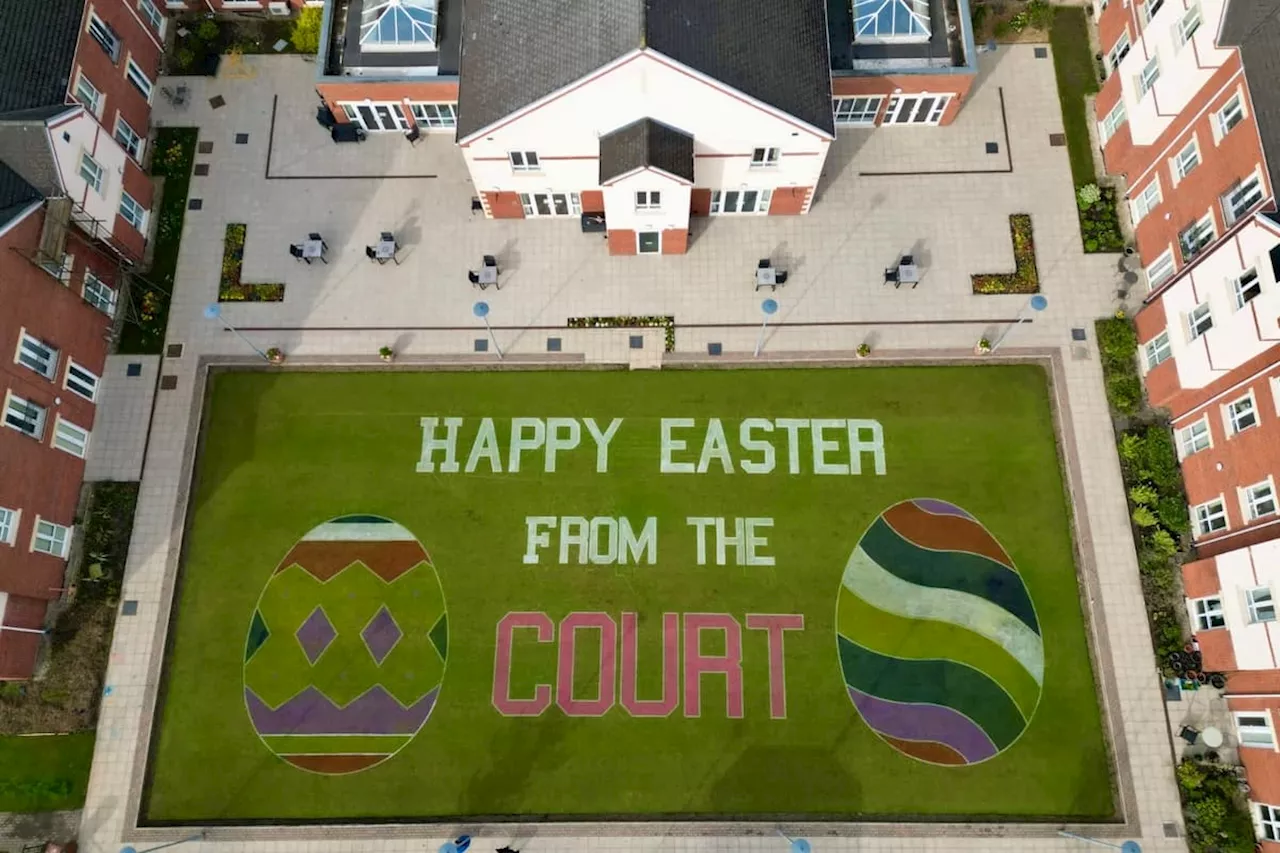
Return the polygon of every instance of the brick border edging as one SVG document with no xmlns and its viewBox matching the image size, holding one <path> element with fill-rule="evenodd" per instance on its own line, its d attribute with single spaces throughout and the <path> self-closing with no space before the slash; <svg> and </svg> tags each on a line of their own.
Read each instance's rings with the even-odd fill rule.
<svg viewBox="0 0 1280 853">
<path fill-rule="evenodd" d="M 1062 351 L 1057 348 L 1010 348 L 999 353 L 977 356 L 966 350 L 896 350 L 861 359 L 852 351 L 780 352 L 758 359 L 745 352 L 712 357 L 693 353 L 666 353 L 662 365 L 671 369 L 769 367 L 973 366 L 980 364 L 1032 364 L 1045 368 L 1060 464 L 1072 513 L 1071 524 L 1082 612 L 1110 754 L 1110 768 L 1118 820 L 1084 823 L 1046 822 L 916 822 L 787 820 L 785 816 L 762 816 L 756 820 L 592 822 L 586 821 L 465 823 L 430 823 L 419 819 L 362 823 L 284 823 L 213 826 L 189 825 L 139 826 L 143 789 L 150 782 L 148 757 L 159 731 L 155 726 L 179 576 L 186 545 L 186 523 L 199 448 L 203 441 L 210 373 L 219 369 L 288 370 L 291 363 L 308 370 L 361 371 L 373 366 L 369 361 L 329 357 L 301 357 L 280 367 L 236 357 L 201 356 L 197 362 L 171 533 L 179 540 L 168 549 L 135 750 L 126 803 L 121 842 L 172 842 L 203 830 L 208 841 L 266 841 L 432 839 L 466 833 L 476 836 L 538 835 L 543 837 L 704 836 L 773 837 L 781 820 L 791 832 L 818 837 L 979 838 L 1049 838 L 1064 830 L 1087 834 L 1106 830 L 1108 835 L 1142 837 L 1134 786 L 1105 617 L 1069 402 Z M 626 368 L 621 364 L 587 365 L 571 353 L 566 358 L 514 357 L 509 361 L 463 356 L 408 362 L 406 368 L 432 367 L 463 370 L 596 369 Z"/>
</svg>

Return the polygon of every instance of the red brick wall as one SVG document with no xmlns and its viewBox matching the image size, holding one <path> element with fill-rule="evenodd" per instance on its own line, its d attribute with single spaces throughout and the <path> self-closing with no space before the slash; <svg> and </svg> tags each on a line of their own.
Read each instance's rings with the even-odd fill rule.
<svg viewBox="0 0 1280 853">
<path fill-rule="evenodd" d="M 609 255 L 634 255 L 638 253 L 635 230 L 609 230 L 607 234 Z"/>
<path fill-rule="evenodd" d="M 864 76 L 832 76 L 832 88 L 834 97 L 877 95 L 885 96 L 881 106 L 881 115 L 877 120 L 877 124 L 882 119 L 890 97 L 894 94 L 914 94 L 925 93 L 953 95 L 944 113 L 940 123 L 944 125 L 950 124 L 958 114 L 974 81 L 974 74 L 947 74 L 942 75 Z"/>
<path fill-rule="evenodd" d="M 688 233 L 686 229 L 667 229 L 662 232 L 662 239 L 661 250 L 662 254 L 683 254 L 687 252 L 688 237 Z"/>
<path fill-rule="evenodd" d="M 709 216 L 712 192 L 712 189 L 698 189 L 696 188 L 691 191 L 691 197 L 690 212 L 692 216 Z"/>
<path fill-rule="evenodd" d="M 588 213 L 603 214 L 605 209 L 603 194 L 602 190 L 585 190 L 580 193 L 582 209 L 584 213 Z"/>
<path fill-rule="evenodd" d="M 486 192 L 482 194 L 492 217 L 500 219 L 507 218 L 524 219 L 523 207 L 520 201 L 519 194 L 512 192 Z"/>
<path fill-rule="evenodd" d="M 805 204 L 812 188 L 808 187 L 800 187 L 796 188 L 779 188 L 774 190 L 768 214 L 772 216 L 781 215 L 797 215 L 803 212 Z"/>
<path fill-rule="evenodd" d="M 458 81 L 339 82 L 323 82 L 317 84 L 317 92 L 341 123 L 347 121 L 344 111 L 338 105 L 338 101 L 353 102 L 370 101 L 399 103 L 406 118 L 412 123 L 412 114 L 408 106 L 403 104 L 404 98 L 414 102 L 456 103 L 458 99 Z"/>
<path fill-rule="evenodd" d="M 1266 748 L 1240 747 L 1239 752 L 1240 758 L 1246 769 L 1248 781 L 1251 787 L 1250 800 L 1266 803 L 1280 803 L 1280 752 Z M 1280 729 L 1280 698 L 1261 699 L 1229 697 L 1227 706 L 1233 711 L 1270 711 L 1273 725 Z"/>
</svg>

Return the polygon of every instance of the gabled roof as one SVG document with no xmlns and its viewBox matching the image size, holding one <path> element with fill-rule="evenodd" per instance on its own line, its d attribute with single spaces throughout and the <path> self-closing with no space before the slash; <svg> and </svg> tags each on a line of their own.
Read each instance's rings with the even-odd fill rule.
<svg viewBox="0 0 1280 853">
<path fill-rule="evenodd" d="M 1280 86 L 1276 86 L 1280 78 L 1280 4 L 1274 0 L 1229 0 L 1221 27 L 1219 42 L 1222 47 L 1239 47 L 1256 121 L 1274 192 L 1280 187 Z"/>
<path fill-rule="evenodd" d="M 0 162 L 0 230 L 4 229 L 15 218 L 34 202 L 42 200 L 43 196 L 20 176 L 2 162 Z"/>
<path fill-rule="evenodd" d="M 688 134 L 649 118 L 644 118 L 602 136 L 599 141 L 599 183 L 603 185 L 620 177 L 643 168 L 654 168 L 690 183 L 694 181 L 694 138 Z"/>
<path fill-rule="evenodd" d="M 825 0 L 564 0 L 467 0 L 464 11 L 459 100 L 458 139 L 463 139 L 633 51 L 647 47 L 829 134 L 834 134 L 831 97 Z"/>
<path fill-rule="evenodd" d="M 64 103 L 68 86 L 86 0 L 0 0 L 0 113 Z"/>
<path fill-rule="evenodd" d="M 22 111 L 18 113 L 0 115 L 0 161 L 17 174 L 46 198 L 57 197 L 65 194 L 61 172 L 58 166 L 48 126 L 48 119 L 30 116 L 37 111 Z M 84 109 L 77 104 L 69 110 L 79 112 Z M 59 112 L 66 112 L 69 108 L 63 108 Z M 0 0 L 1 6 L 7 0 Z"/>
</svg>

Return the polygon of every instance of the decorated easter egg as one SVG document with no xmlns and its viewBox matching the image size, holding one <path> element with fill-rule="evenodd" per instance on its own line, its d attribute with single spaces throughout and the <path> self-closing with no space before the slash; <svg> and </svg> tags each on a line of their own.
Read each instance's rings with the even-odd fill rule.
<svg viewBox="0 0 1280 853">
<path fill-rule="evenodd" d="M 244 699 L 251 724 L 267 748 L 281 759 L 301 769 L 322 774 L 344 774 L 363 770 L 390 758 L 412 740 L 429 719 L 439 697 L 448 651 L 448 624 L 442 588 L 427 551 L 404 526 L 383 517 L 348 514 L 315 527 L 292 546 L 265 585 L 251 618 L 244 652 Z"/>
<path fill-rule="evenodd" d="M 1039 622 L 1026 584 L 1003 547 L 979 521 L 960 507 L 937 499 L 915 499 L 894 504 L 876 517 L 854 548 L 843 573 L 837 608 L 837 643 L 844 682 L 855 709 L 865 723 L 896 751 L 915 759 L 940 765 L 967 765 L 989 760 L 1014 744 L 1029 725 L 1041 697 L 1044 672 L 1044 652 Z"/>
</svg>

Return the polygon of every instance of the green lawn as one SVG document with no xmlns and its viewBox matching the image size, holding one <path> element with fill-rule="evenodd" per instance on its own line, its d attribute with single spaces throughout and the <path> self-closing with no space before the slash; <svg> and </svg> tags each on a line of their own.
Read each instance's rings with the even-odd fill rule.
<svg viewBox="0 0 1280 853">
<path fill-rule="evenodd" d="M 90 730 L 67 735 L 39 736 L 0 736 L 0 812 L 31 813 L 79 808 L 84 804 L 94 744 L 94 732 Z"/>
<path fill-rule="evenodd" d="M 1090 49 L 1088 22 L 1083 9 L 1078 7 L 1060 7 L 1055 9 L 1050 38 L 1073 179 L 1076 186 L 1094 183 L 1096 179 L 1086 111 L 1085 97 L 1097 94 L 1099 89 L 1094 61 Z"/>
<path fill-rule="evenodd" d="M 148 822 L 264 820 L 573 816 L 818 818 L 1011 816 L 1026 819 L 1106 819 L 1114 815 L 1109 768 L 1085 638 L 1065 499 L 1044 372 L 1030 365 L 965 368 L 649 372 L 222 374 L 213 378 L 144 815 Z M 850 592 L 846 563 L 876 543 L 864 535 L 886 508 L 911 498 L 938 498 L 971 513 L 1000 542 L 1022 578 L 954 550 L 876 559 L 900 573 L 936 568 L 911 601 L 952 601 L 957 612 L 975 607 L 1042 650 L 1043 692 L 1029 675 L 1027 643 L 998 645 L 949 622 L 879 612 Z M 946 704 L 970 715 L 1004 750 L 988 760 L 957 767 L 917 760 L 872 731 L 850 699 L 855 685 L 897 702 Z M 310 727 L 309 717 L 259 736 L 246 706 L 258 695 L 269 709 L 311 684 L 341 706 L 379 683 L 405 707 L 439 683 L 439 698 L 417 737 Z M 764 450 L 738 446 L 743 418 L 876 419 L 883 427 L 884 476 L 874 474 L 874 453 L 860 453 L 861 474 L 817 474 L 809 431 L 800 431 L 794 475 L 783 425 L 765 437 L 777 448 L 773 472 L 746 474 L 743 463 L 765 464 Z M 637 531 L 653 516 L 658 530 L 655 564 L 579 565 L 574 548 L 561 566 L 555 529 L 537 564 L 525 564 L 527 516 L 626 517 Z M 393 519 L 415 536 L 432 558 L 392 580 L 356 565 L 321 583 L 314 555 L 332 535 L 306 533 L 352 513 Z M 631 665 L 623 638 L 634 624 L 638 659 L 635 698 L 662 698 L 663 629 L 691 626 L 701 615 L 723 628 L 701 633 L 702 656 L 723 655 L 741 630 L 741 694 L 720 673 L 675 677 L 690 646 L 677 642 L 667 695 L 680 700 L 668 716 L 634 717 L 621 707 Z M 524 453 L 520 473 L 507 473 L 513 417 L 625 419 L 610 441 L 604 473 L 585 425 L 578 449 L 560 451 L 549 474 L 541 450 Z M 701 566 L 688 517 L 773 519 L 761 551 L 777 564 L 717 565 L 714 539 Z M 661 418 L 694 418 L 698 426 L 672 433 L 690 442 L 671 461 L 698 463 L 710 417 L 722 419 L 734 473 L 712 452 L 706 473 L 660 473 Z M 422 417 L 459 417 L 456 473 L 416 470 L 423 446 Z M 568 715 L 555 701 L 602 699 L 600 639 L 617 625 L 617 701 L 599 716 Z M 395 756 L 347 776 L 305 771 L 275 754 L 393 752 Z M 384 601 L 405 636 L 383 662 L 372 661 L 358 636 Z M 312 666 L 294 635 L 319 605 L 337 633 Z M 494 418 L 502 474 L 482 458 L 466 473 L 482 417 Z M 779 614 L 789 622 L 779 656 L 747 614 Z M 547 621 L 545 643 L 527 626 L 503 635 L 499 623 L 519 611 Z M 528 716 L 504 716 L 505 699 L 533 700 L 544 690 L 550 706 Z M 843 428 L 821 433 L 835 446 L 821 458 L 833 466 L 851 461 Z M 972 662 L 995 680 L 974 686 L 959 669 Z M 597 613 L 585 628 L 561 630 L 569 613 Z M 771 657 L 784 668 L 785 692 L 771 689 Z M 691 717 L 689 682 L 701 687 L 701 708 Z M 557 643 L 568 632 L 578 640 L 560 659 Z M 510 685 L 494 684 L 509 662 Z M 950 530 L 975 524 L 950 517 Z"/>
</svg>

